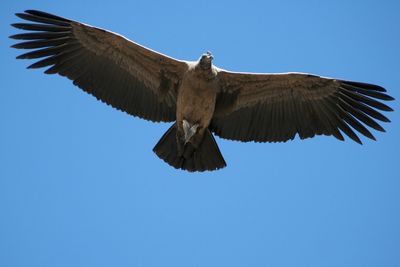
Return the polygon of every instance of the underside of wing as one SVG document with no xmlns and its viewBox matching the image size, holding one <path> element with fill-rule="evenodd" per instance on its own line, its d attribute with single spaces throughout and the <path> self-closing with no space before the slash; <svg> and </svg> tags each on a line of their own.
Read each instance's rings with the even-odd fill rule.
<svg viewBox="0 0 400 267">
<path fill-rule="evenodd" d="M 210 128 L 220 137 L 233 140 L 263 142 L 282 142 L 293 139 L 297 135 L 302 139 L 308 138 L 318 135 L 332 135 L 340 140 L 344 140 L 342 132 L 358 143 L 362 144 L 356 132 L 360 133 L 367 137 L 375 140 L 375 138 L 367 128 L 367 126 L 379 131 L 385 131 L 376 121 L 390 122 L 388 118 L 381 114 L 380 111 L 393 111 L 390 107 L 384 104 L 380 100 L 388 101 L 394 99 L 383 92 L 387 91 L 382 87 L 370 84 L 319 77 L 314 75 L 298 73 L 274 74 L 263 74 L 235 73 L 220 71 L 218 75 L 222 91 L 218 97 L 216 115 L 213 119 Z"/>
<path fill-rule="evenodd" d="M 74 84 L 104 102 L 129 114 L 153 121 L 175 121 L 177 88 L 182 75 L 187 68 L 187 64 L 156 52 L 139 45 L 121 36 L 108 31 L 39 11 L 28 10 L 23 13 L 15 14 L 19 17 L 30 22 L 11 24 L 16 28 L 28 31 L 28 33 L 17 34 L 9 37 L 11 38 L 25 41 L 11 46 L 20 49 L 30 49 L 33 50 L 17 57 L 19 59 L 41 59 L 27 68 L 38 68 L 47 67 L 46 74 L 53 74 L 57 73 L 72 80 Z"/>
</svg>

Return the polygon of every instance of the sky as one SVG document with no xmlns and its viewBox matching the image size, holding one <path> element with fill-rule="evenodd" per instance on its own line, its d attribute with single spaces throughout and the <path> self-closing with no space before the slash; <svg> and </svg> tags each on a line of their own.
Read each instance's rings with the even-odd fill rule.
<svg viewBox="0 0 400 267">
<path fill-rule="evenodd" d="M 16 1 L 0 1 L 0 50 L 2 83 L 0 96 L 0 266 L 14 267 L 113 266 L 150 267 L 204 267 L 266 266 L 283 267 L 375 266 L 390 267 L 400 266 L 400 177 L 399 173 L 400 97 L 400 66 L 400 1 L 136 1 Z M 8 25 L 20 21 L 13 14 L 28 9 L 38 9 L 114 31 L 150 48 L 180 59 L 195 60 L 204 52 L 210 50 L 214 56 L 214 64 L 227 70 L 257 72 L 280 72 L 297 71 L 382 85 L 397 100 L 388 104 L 396 111 L 385 114 L 393 123 L 383 123 L 387 133 L 374 132 L 377 142 L 362 137 L 363 146 L 349 140 L 342 142 L 326 136 L 277 144 L 241 143 L 216 138 L 228 167 L 217 172 L 190 173 L 174 169 L 163 162 L 151 150 L 171 124 L 153 124 L 115 110 L 78 89 L 68 80 L 59 76 L 42 74 L 42 70 L 25 70 L 31 62 L 14 59 L 21 51 L 9 47 L 15 42 L 7 37 L 18 32 Z"/>
</svg>

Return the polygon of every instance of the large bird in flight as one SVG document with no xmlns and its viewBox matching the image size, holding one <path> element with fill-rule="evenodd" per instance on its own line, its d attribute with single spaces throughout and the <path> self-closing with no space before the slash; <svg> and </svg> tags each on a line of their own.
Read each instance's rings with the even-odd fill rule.
<svg viewBox="0 0 400 267">
<path fill-rule="evenodd" d="M 354 130 L 369 138 L 376 140 L 366 126 L 379 131 L 385 131 L 376 121 L 390 122 L 380 111 L 393 111 L 379 100 L 393 100 L 382 87 L 370 84 L 323 77 L 302 73 L 290 73 L 264 74 L 231 72 L 216 67 L 212 64 L 213 56 L 208 52 L 202 55 L 197 62 L 178 60 L 149 49 L 114 33 L 82 23 L 39 11 L 29 10 L 15 15 L 31 23 L 16 23 L 11 26 L 30 32 L 9 36 L 14 39 L 26 40 L 11 47 L 33 50 L 17 57 L 19 59 L 42 59 L 27 68 L 47 68 L 45 74 L 59 74 L 72 80 L 74 84 L 103 102 L 131 115 L 155 122 L 174 122 L 153 149 L 158 156 L 173 167 L 189 171 L 215 170 L 226 166 L 212 133 L 229 140 L 264 142 L 284 142 L 292 139 L 297 135 L 302 139 L 323 135 L 333 136 L 340 140 L 344 140 L 343 133 L 361 145 L 361 141 Z"/>
</svg>

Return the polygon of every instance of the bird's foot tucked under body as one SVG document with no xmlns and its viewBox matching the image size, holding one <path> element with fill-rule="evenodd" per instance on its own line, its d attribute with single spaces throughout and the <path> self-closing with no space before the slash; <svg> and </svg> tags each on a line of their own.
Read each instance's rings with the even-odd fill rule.
<svg viewBox="0 0 400 267">
<path fill-rule="evenodd" d="M 195 134 L 197 130 L 199 125 L 197 124 L 190 124 L 188 121 L 184 120 L 183 119 L 182 126 L 184 134 L 184 142 L 185 144 L 189 142 L 190 140 Z"/>
</svg>

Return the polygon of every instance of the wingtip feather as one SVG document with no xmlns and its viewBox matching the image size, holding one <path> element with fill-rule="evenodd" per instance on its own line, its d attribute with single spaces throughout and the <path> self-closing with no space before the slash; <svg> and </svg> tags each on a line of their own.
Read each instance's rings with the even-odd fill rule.
<svg viewBox="0 0 400 267">
<path fill-rule="evenodd" d="M 15 28 L 20 29 L 18 27 L 18 23 L 12 23 L 9 25 Z"/>
<path fill-rule="evenodd" d="M 24 15 L 26 14 L 23 13 L 15 13 L 14 15 L 19 18 L 24 19 Z"/>
<path fill-rule="evenodd" d="M 63 21 L 64 22 L 70 22 L 70 20 L 59 16 L 54 15 L 50 13 L 45 12 L 37 10 L 25 10 L 24 12 L 28 14 L 37 16 L 50 19 Z"/>
<path fill-rule="evenodd" d="M 8 36 L 8 38 L 16 40 L 18 40 L 18 38 L 17 38 L 19 34 L 16 34 Z"/>
<path fill-rule="evenodd" d="M 14 44 L 9 47 L 19 49 L 21 48 L 19 43 L 15 44 Z"/>
</svg>

